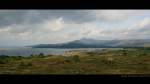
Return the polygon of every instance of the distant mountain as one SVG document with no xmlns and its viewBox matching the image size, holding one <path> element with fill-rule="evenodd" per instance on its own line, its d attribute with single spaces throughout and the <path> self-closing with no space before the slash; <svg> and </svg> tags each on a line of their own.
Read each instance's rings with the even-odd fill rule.
<svg viewBox="0 0 150 84">
<path fill-rule="evenodd" d="M 42 44 L 30 46 L 30 47 L 37 48 L 114 48 L 129 47 L 150 47 L 150 39 L 135 39 L 131 40 L 133 39 L 116 40 L 98 40 L 92 39 L 84 38 L 82 39 L 73 41 L 65 43 L 53 44 Z"/>
</svg>

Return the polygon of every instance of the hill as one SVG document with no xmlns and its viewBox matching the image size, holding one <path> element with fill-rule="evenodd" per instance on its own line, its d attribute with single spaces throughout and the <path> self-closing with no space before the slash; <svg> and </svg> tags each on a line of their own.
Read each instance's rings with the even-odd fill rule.
<svg viewBox="0 0 150 84">
<path fill-rule="evenodd" d="M 150 47 L 145 45 L 150 45 L 150 39 L 131 39 L 115 40 L 98 40 L 92 39 L 82 38 L 84 39 L 76 40 L 70 42 L 55 44 L 42 44 L 30 46 L 30 47 L 37 48 L 115 48 L 130 47 Z"/>
</svg>

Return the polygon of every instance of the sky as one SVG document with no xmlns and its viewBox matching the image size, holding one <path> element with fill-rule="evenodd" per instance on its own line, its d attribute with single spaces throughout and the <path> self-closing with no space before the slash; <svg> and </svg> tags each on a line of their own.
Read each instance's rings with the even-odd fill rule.
<svg viewBox="0 0 150 84">
<path fill-rule="evenodd" d="M 62 43 L 71 41 L 83 38 L 90 38 L 99 40 L 126 39 L 149 39 L 150 35 L 150 10 L 0 10 L 0 46 L 22 46 L 38 44 L 49 44 Z"/>
</svg>

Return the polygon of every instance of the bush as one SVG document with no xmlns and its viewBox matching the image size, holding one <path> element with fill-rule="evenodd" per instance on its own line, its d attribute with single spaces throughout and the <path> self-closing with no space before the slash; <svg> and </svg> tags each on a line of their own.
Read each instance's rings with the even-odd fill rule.
<svg viewBox="0 0 150 84">
<path fill-rule="evenodd" d="M 9 56 L 5 55 L 0 55 L 0 59 L 3 58 L 1 59 L 5 58 L 9 58 Z"/>
<path fill-rule="evenodd" d="M 8 59 L 0 59 L 0 64 L 4 64 L 8 63 Z"/>
<path fill-rule="evenodd" d="M 75 62 L 80 62 L 80 60 L 79 56 L 76 55 L 74 56 L 67 57 L 63 60 L 68 63 Z"/>
<path fill-rule="evenodd" d="M 66 63 L 71 63 L 71 61 L 66 59 L 63 61 Z"/>
<path fill-rule="evenodd" d="M 148 54 L 146 53 L 141 53 L 140 56 L 146 56 Z"/>
<path fill-rule="evenodd" d="M 113 62 L 109 60 L 103 60 L 101 61 L 105 64 L 111 65 Z"/>
<path fill-rule="evenodd" d="M 32 55 L 31 53 L 30 57 L 34 57 L 33 53 Z"/>
<path fill-rule="evenodd" d="M 80 59 L 78 55 L 76 55 L 72 57 L 72 60 L 75 62 L 80 62 Z"/>
<path fill-rule="evenodd" d="M 46 56 L 42 53 L 41 53 L 37 56 L 42 57 Z"/>
<path fill-rule="evenodd" d="M 19 66 L 24 67 L 32 66 L 32 63 L 27 63 L 21 62 L 19 65 Z"/>
<path fill-rule="evenodd" d="M 127 51 L 126 50 L 122 50 L 122 55 L 127 55 Z"/>
<path fill-rule="evenodd" d="M 5 64 L 9 62 L 7 61 L 9 61 L 11 57 L 10 57 L 6 55 L 0 55 L 0 64 Z"/>
<path fill-rule="evenodd" d="M 12 59 L 16 60 L 20 60 L 24 57 L 20 56 L 15 56 L 10 58 L 12 58 Z"/>
</svg>

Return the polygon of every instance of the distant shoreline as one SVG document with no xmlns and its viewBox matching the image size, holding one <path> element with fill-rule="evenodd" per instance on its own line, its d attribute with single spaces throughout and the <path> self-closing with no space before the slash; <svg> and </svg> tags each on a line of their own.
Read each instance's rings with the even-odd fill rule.
<svg viewBox="0 0 150 84">
<path fill-rule="evenodd" d="M 5 50 L 3 49 L 2 51 L 0 48 L 0 55 L 13 56 L 25 56 L 26 57 L 27 56 L 28 57 L 32 55 L 40 55 L 38 54 L 43 53 L 45 55 L 62 55 L 68 52 L 81 51 L 85 50 L 90 51 L 94 51 L 106 49 L 112 50 L 116 50 L 117 49 L 117 50 L 128 49 L 144 49 L 146 48 L 20 48 L 16 49 L 18 48 L 12 49 L 14 48 Z"/>
</svg>

